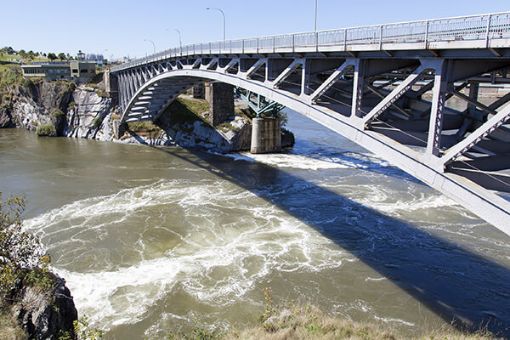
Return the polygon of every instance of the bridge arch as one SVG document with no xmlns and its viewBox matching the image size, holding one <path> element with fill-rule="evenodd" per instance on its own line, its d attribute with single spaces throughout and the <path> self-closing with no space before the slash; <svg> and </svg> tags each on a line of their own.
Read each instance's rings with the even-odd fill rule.
<svg viewBox="0 0 510 340">
<path fill-rule="evenodd" d="M 183 69 L 178 68 L 160 73 L 143 83 L 128 102 L 122 116 L 124 122 L 128 113 L 145 92 L 157 84 L 168 86 L 170 95 L 167 101 L 167 106 L 181 93 L 194 84 L 206 81 L 214 81 L 226 83 L 258 94 L 283 105 L 315 121 L 329 129 L 340 134 L 383 159 L 391 160 L 392 165 L 396 166 L 430 186 L 459 202 L 465 207 L 506 233 L 510 235 L 510 205 L 496 194 L 451 175 L 438 167 L 425 156 L 416 158 L 416 153 L 410 148 L 397 142 L 390 138 L 365 128 L 365 123 L 361 117 L 351 116 L 346 116 L 323 106 L 314 105 L 309 96 L 296 94 L 279 89 L 270 82 L 250 79 L 241 73 L 230 73 L 223 70 L 195 69 L 191 68 Z"/>
</svg>

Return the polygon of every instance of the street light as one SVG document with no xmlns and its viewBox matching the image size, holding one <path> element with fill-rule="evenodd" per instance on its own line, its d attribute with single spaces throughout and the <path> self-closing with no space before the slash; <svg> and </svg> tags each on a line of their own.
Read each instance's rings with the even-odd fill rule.
<svg viewBox="0 0 510 340">
<path fill-rule="evenodd" d="M 226 39 L 226 21 L 225 14 L 223 10 L 219 8 L 209 8 L 209 7 L 205 9 L 208 10 L 215 10 L 221 13 L 223 17 L 223 40 L 225 43 Z"/>
<path fill-rule="evenodd" d="M 314 31 L 317 32 L 317 28 L 318 16 L 318 0 L 315 0 L 315 16 Z"/>
<path fill-rule="evenodd" d="M 178 33 L 179 37 L 179 45 L 182 52 L 182 35 L 180 30 L 178 29 L 173 29 Z"/>
<path fill-rule="evenodd" d="M 153 46 L 153 51 L 155 55 L 156 53 L 156 46 L 154 42 L 155 41 L 153 41 L 149 39 L 144 39 L 145 42 L 148 42 L 152 44 Z"/>
<path fill-rule="evenodd" d="M 182 51 L 182 34 L 180 30 L 178 29 L 174 29 L 174 31 L 178 33 L 179 37 L 179 45 Z M 170 29 L 168 28 L 166 28 L 165 31 L 170 31 Z"/>
</svg>

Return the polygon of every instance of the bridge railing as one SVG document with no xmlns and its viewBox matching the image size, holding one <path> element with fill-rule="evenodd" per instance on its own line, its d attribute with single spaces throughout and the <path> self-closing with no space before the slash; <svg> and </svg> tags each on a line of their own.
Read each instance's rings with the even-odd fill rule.
<svg viewBox="0 0 510 340">
<path fill-rule="evenodd" d="M 235 40 L 188 45 L 182 47 L 170 49 L 114 67 L 111 71 L 117 71 L 156 61 L 175 57 L 211 54 L 253 54 L 258 53 L 324 51 L 347 51 L 361 45 L 368 45 L 370 49 L 381 49 L 390 44 L 421 44 L 421 48 L 428 49 L 431 43 L 446 43 L 464 41 L 481 41 L 485 43 L 474 47 L 490 47 L 492 41 L 500 39 L 510 39 L 510 12 L 499 13 L 408 22 L 397 23 L 312 32 L 299 33 Z"/>
</svg>

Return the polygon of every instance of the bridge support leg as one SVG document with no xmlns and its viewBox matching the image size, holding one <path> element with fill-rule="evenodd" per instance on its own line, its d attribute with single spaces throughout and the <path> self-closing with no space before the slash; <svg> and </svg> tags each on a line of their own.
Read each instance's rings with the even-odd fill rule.
<svg viewBox="0 0 510 340">
<path fill-rule="evenodd" d="M 281 135 L 280 118 L 273 118 L 265 117 L 263 118 L 252 118 L 252 132 L 251 147 L 250 151 L 252 154 L 273 153 L 281 151 Z"/>
<path fill-rule="evenodd" d="M 205 99 L 205 85 L 202 83 L 198 84 L 197 84 L 192 87 L 192 94 L 193 98 L 198 99 Z"/>
<path fill-rule="evenodd" d="M 234 117 L 235 112 L 234 105 L 234 87 L 228 84 L 215 82 L 207 84 L 205 93 L 205 97 L 210 105 L 209 123 L 214 126 L 216 126 Z"/>
</svg>

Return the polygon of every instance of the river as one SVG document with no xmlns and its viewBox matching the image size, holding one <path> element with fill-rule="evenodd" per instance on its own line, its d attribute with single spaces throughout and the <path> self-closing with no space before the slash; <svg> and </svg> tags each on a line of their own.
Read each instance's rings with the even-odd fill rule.
<svg viewBox="0 0 510 340">
<path fill-rule="evenodd" d="M 383 322 L 411 336 L 450 325 L 453 319 L 475 327 L 481 322 L 488 323 L 490 329 L 510 333 L 510 238 L 437 192 L 338 135 L 290 111 L 288 128 L 295 133 L 298 142 L 290 153 L 278 155 L 239 155 L 223 156 L 177 148 L 161 149 L 84 140 L 39 138 L 23 130 L 0 130 L 0 191 L 11 194 L 23 193 L 27 197 L 26 228 L 39 234 L 52 257 L 54 269 L 66 279 L 80 314 L 89 316 L 93 325 L 107 331 L 108 338 L 124 339 L 159 338 L 177 329 L 185 331 L 195 327 L 241 328 L 256 323 L 263 307 L 263 290 L 270 287 L 275 302 L 312 304 L 329 313 L 359 321 Z"/>
</svg>

